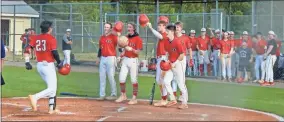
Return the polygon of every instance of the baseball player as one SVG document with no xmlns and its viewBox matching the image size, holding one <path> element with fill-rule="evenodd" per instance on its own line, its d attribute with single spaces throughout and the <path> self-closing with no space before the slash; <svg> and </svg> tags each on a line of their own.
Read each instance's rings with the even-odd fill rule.
<svg viewBox="0 0 284 122">
<path fill-rule="evenodd" d="M 24 55 L 25 46 L 26 46 L 28 31 L 30 30 L 26 29 L 25 28 L 25 33 L 21 35 L 20 39 L 22 42 L 22 59 Z"/>
<path fill-rule="evenodd" d="M 228 77 L 228 81 L 231 82 L 232 82 L 231 67 L 231 57 L 233 53 L 233 46 L 234 48 L 233 43 L 227 38 L 229 37 L 228 32 L 225 32 L 224 35 L 224 39 L 220 41 L 221 49 L 221 55 L 220 57 L 222 65 L 222 80 L 225 81 Z"/>
<path fill-rule="evenodd" d="M 195 30 L 191 30 L 190 32 L 189 41 L 191 45 L 192 54 L 192 58 L 190 60 L 192 59 L 193 60 L 193 74 L 194 76 L 198 76 L 198 57 L 197 42 L 197 38 L 195 37 L 196 33 Z M 189 72 L 191 76 L 192 68 L 190 67 L 189 67 Z"/>
<path fill-rule="evenodd" d="M 163 78 L 161 77 L 162 73 L 160 66 L 161 61 L 167 59 L 166 55 L 167 53 L 165 47 L 165 42 L 169 40 L 168 39 L 166 31 L 166 25 L 167 23 L 163 21 L 159 21 L 158 24 L 158 28 L 157 26 L 158 31 L 157 32 L 154 28 L 153 30 L 151 23 L 148 23 L 147 25 L 155 36 L 159 39 L 157 46 L 157 51 L 156 55 L 157 59 L 156 72 L 156 81 L 160 88 L 161 96 L 161 100 L 159 102 L 155 103 L 154 102 L 154 106 L 161 107 L 159 106 L 164 106 L 168 103 L 167 98 L 167 92 L 163 82 Z"/>
<path fill-rule="evenodd" d="M 125 47 L 124 56 L 122 60 L 122 64 L 119 76 L 120 86 L 121 91 L 121 95 L 116 101 L 117 103 L 121 102 L 125 100 L 127 100 L 126 92 L 126 88 L 125 84 L 128 72 L 130 72 L 130 76 L 133 87 L 133 95 L 132 99 L 127 103 L 131 105 L 133 104 L 137 104 L 137 100 L 138 86 L 138 81 L 137 77 L 138 73 L 138 56 L 143 47 L 142 40 L 139 36 L 139 35 L 136 31 L 135 24 L 131 23 L 129 23 L 127 24 L 128 36 L 127 34 L 128 40 L 128 46 Z M 120 34 L 117 35 L 120 36 Z"/>
<path fill-rule="evenodd" d="M 187 59 L 191 59 L 189 62 L 189 64 L 192 64 L 193 62 L 192 57 L 192 53 L 190 41 L 188 36 L 182 33 L 183 25 L 183 23 L 181 22 L 176 22 L 175 24 L 176 28 L 175 37 L 176 38 L 180 41 L 181 41 L 181 43 L 183 47 L 183 51 L 185 56 L 188 54 L 190 55 L 188 56 L 184 58 L 183 59 L 184 66 L 183 69 L 185 69 L 184 74 L 186 71 L 186 63 L 187 65 L 186 61 L 187 57 L 189 58 Z M 176 80 L 174 77 L 174 81 L 172 83 L 173 92 L 175 96 L 177 96 L 176 91 L 177 93 L 177 87 L 178 85 Z M 178 99 L 179 101 L 183 101 L 183 96 L 181 91 L 180 93 L 180 97 Z"/>
<path fill-rule="evenodd" d="M 112 34 L 112 24 L 107 22 L 107 23 L 104 24 L 104 35 L 101 36 L 99 40 L 99 46 L 98 59 L 95 64 L 99 64 L 100 84 L 100 98 L 97 100 L 106 100 L 104 99 L 111 100 L 115 100 L 117 95 L 117 91 L 115 77 L 116 59 L 116 50 L 118 37 L 116 35 Z M 108 77 L 108 79 L 110 83 L 111 89 L 111 95 L 107 97 L 104 96 L 106 96 L 105 92 L 106 84 L 106 74 Z"/>
<path fill-rule="evenodd" d="M 252 49 L 247 47 L 247 43 L 245 41 L 243 42 L 242 43 L 242 47 L 237 49 L 236 52 L 240 56 L 239 59 L 239 61 L 240 59 L 239 64 L 240 62 L 237 75 L 238 79 L 238 82 L 241 83 L 245 81 L 249 81 L 247 80 L 250 79 L 250 71 L 249 71 L 250 69 L 249 64 L 252 62 L 253 58 L 252 53 Z M 241 75 L 244 74 L 247 76 L 245 80 L 244 78 L 245 77 Z"/>
<path fill-rule="evenodd" d="M 64 55 L 64 60 L 63 65 L 66 64 L 70 64 L 70 60 L 71 50 L 72 47 L 71 46 L 73 42 L 72 41 L 71 33 L 71 29 L 67 29 L 66 32 L 66 34 L 64 34 L 62 44 L 62 48 Z"/>
<path fill-rule="evenodd" d="M 220 31 L 221 30 L 217 29 L 215 31 L 216 36 L 214 38 L 214 34 L 212 30 L 211 31 L 210 29 L 212 38 L 210 42 L 211 42 L 211 45 L 213 49 L 213 54 L 212 52 L 211 56 L 213 59 L 213 65 L 214 75 L 215 77 L 220 76 L 221 76 L 221 70 L 220 55 Z"/>
<path fill-rule="evenodd" d="M 57 51 L 57 42 L 55 38 L 51 35 L 52 31 L 52 22 L 48 21 L 43 21 L 40 26 L 41 30 L 41 34 L 34 37 L 26 48 L 25 57 L 25 61 L 26 69 L 31 71 L 32 67 L 32 66 L 29 61 L 29 56 L 31 52 L 29 49 L 34 48 L 36 53 L 37 59 L 37 70 L 41 77 L 45 82 L 47 85 L 47 89 L 33 95 L 29 95 L 28 97 L 30 101 L 32 107 L 34 111 L 37 111 L 37 101 L 42 98 L 47 97 L 49 97 L 49 113 L 51 114 L 59 112 L 59 111 L 56 107 L 56 101 L 57 83 L 57 79 L 55 67 L 61 68 L 62 66 L 59 55 Z M 54 65 L 54 60 L 56 60 L 57 64 L 57 66 Z"/>
<path fill-rule="evenodd" d="M 273 71 L 273 67 L 276 60 L 276 56 L 277 44 L 275 38 L 275 33 L 273 31 L 269 31 L 268 33 L 267 50 L 263 55 L 265 60 L 265 74 L 262 74 L 262 78 L 260 82 L 262 86 L 265 86 L 274 85 Z M 266 75 L 265 80 L 264 77 L 264 75 Z M 265 81 L 263 81 L 264 79 Z"/>
<path fill-rule="evenodd" d="M 255 53 L 256 54 L 255 59 L 255 63 L 254 67 L 255 73 L 255 77 L 256 79 L 252 82 L 256 82 L 260 80 L 261 75 L 260 68 L 261 70 L 261 65 L 263 61 L 263 54 L 264 54 L 267 47 L 266 48 L 267 43 L 262 37 L 262 35 L 259 31 L 256 35 L 256 42 L 254 43 L 253 50 Z"/>
<path fill-rule="evenodd" d="M 282 72 L 281 67 L 280 69 L 281 65 L 279 65 L 279 62 L 282 62 L 280 61 L 281 49 L 281 42 L 282 44 L 281 40 L 276 37 L 276 41 L 277 45 L 276 54 L 277 59 L 274 65 L 273 72 L 274 70 L 274 80 L 281 78 L 283 73 Z"/>
<path fill-rule="evenodd" d="M 166 43 L 166 49 L 169 54 L 169 56 L 168 58 L 171 63 L 171 65 L 172 69 L 168 71 L 163 71 L 162 76 L 164 79 L 165 86 L 169 95 L 170 99 L 170 100 L 166 106 L 171 106 L 177 104 L 176 98 L 173 93 L 173 89 L 172 88 L 171 83 L 174 77 L 175 77 L 175 81 L 176 80 L 180 90 L 181 90 L 183 98 L 182 100 L 182 104 L 177 108 L 182 109 L 188 108 L 187 104 L 188 98 L 188 94 L 185 82 L 185 65 L 183 60 L 185 59 L 184 50 L 180 40 L 177 40 L 179 39 L 175 37 L 176 27 L 175 25 L 168 25 L 167 28 L 167 36 L 169 39 Z"/>
<path fill-rule="evenodd" d="M 235 53 L 235 51 L 237 48 L 235 47 L 235 43 L 237 43 L 237 41 L 234 37 L 234 35 L 235 35 L 233 31 L 229 31 L 229 40 L 232 41 L 230 42 L 234 44 L 233 51 L 234 49 L 234 53 L 232 54 L 231 61 L 231 65 L 232 77 L 234 80 L 237 76 L 238 67 L 240 66 L 238 66 L 239 62 L 239 54 L 237 53 Z"/>
<path fill-rule="evenodd" d="M 198 43 L 197 48 L 199 51 L 198 55 L 199 59 L 199 66 L 200 74 L 201 76 L 203 71 L 204 73 L 204 75 L 207 76 L 207 65 L 211 62 L 209 61 L 209 57 L 208 53 L 209 55 L 208 49 L 210 49 L 210 44 L 209 46 L 210 40 L 210 36 L 209 38 L 206 34 L 206 29 L 204 28 L 201 29 L 201 34 L 198 38 Z"/>
</svg>

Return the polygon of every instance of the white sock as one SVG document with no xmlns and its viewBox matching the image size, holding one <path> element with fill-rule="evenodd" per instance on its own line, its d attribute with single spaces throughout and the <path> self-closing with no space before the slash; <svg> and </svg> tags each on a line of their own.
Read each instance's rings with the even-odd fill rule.
<svg viewBox="0 0 284 122">
<path fill-rule="evenodd" d="M 30 58 L 29 57 L 25 57 L 25 62 L 29 62 L 30 60 Z"/>
</svg>

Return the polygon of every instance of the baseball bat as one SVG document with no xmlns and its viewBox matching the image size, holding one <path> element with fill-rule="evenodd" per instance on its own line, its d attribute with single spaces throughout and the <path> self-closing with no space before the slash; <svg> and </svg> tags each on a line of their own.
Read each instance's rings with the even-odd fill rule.
<svg viewBox="0 0 284 122">
<path fill-rule="evenodd" d="M 67 92 L 61 92 L 60 95 L 70 96 L 83 97 L 87 97 L 89 95 L 81 95 Z"/>
<path fill-rule="evenodd" d="M 154 79 L 154 81 L 151 92 L 150 96 L 150 100 L 149 104 L 152 105 L 153 103 L 153 101 L 155 93 L 155 89 L 156 81 Z M 156 78 L 155 77 L 155 79 L 156 79 Z"/>
</svg>

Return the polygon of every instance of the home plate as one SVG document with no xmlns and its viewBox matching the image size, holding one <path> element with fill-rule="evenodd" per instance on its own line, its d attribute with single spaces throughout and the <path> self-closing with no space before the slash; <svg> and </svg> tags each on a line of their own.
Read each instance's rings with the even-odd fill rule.
<svg viewBox="0 0 284 122">
<path fill-rule="evenodd" d="M 60 112 L 57 114 L 68 115 L 74 115 L 76 113 L 68 112 Z"/>
</svg>

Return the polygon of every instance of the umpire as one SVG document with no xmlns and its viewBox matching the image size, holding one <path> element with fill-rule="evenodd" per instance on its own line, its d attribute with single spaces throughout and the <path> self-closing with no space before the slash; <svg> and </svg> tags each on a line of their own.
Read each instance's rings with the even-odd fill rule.
<svg viewBox="0 0 284 122">
<path fill-rule="evenodd" d="M 69 64 L 70 66 L 70 62 L 71 48 L 72 42 L 71 33 L 71 29 L 67 29 L 66 32 L 66 34 L 64 34 L 62 44 L 62 48 L 64 55 L 64 60 L 63 65 L 65 64 Z"/>
<path fill-rule="evenodd" d="M 1 85 L 4 85 L 5 84 L 4 80 L 2 76 L 3 65 L 4 63 L 4 59 L 6 55 L 5 50 L 4 42 L 5 41 L 1 40 Z"/>
</svg>

